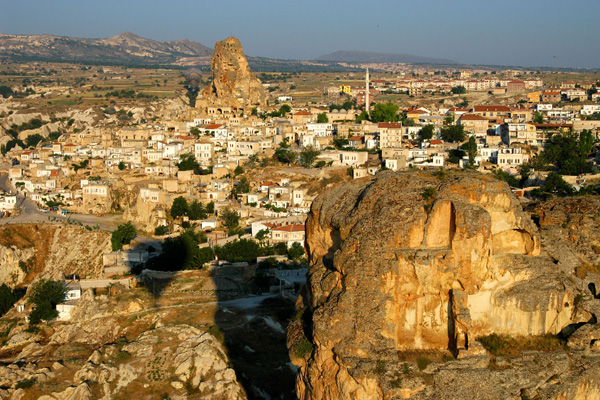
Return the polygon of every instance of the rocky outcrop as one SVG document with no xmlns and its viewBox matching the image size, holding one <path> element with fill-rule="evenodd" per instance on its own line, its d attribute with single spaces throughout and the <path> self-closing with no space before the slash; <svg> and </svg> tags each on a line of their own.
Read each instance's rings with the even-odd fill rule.
<svg viewBox="0 0 600 400">
<path fill-rule="evenodd" d="M 102 255 L 111 251 L 109 233 L 100 231 L 90 231 L 81 227 L 56 224 L 23 224 L 19 225 L 6 225 L 0 229 L 0 284 L 5 283 L 13 287 L 29 282 L 38 275 L 47 279 L 62 279 L 63 275 L 77 274 L 83 277 L 98 278 L 102 272 Z"/>
<path fill-rule="evenodd" d="M 236 38 L 230 37 L 215 44 L 215 51 L 212 57 L 211 64 L 213 75 L 213 82 L 202 92 L 202 98 L 196 103 L 200 108 L 209 105 L 242 109 L 248 112 L 254 107 L 264 107 L 266 103 L 266 97 L 261 81 L 254 76 L 250 69 L 240 41 Z"/>
<path fill-rule="evenodd" d="M 88 359 L 73 373 L 59 363 L 54 363 L 51 368 L 41 367 L 35 363 L 29 363 L 25 365 L 11 364 L 0 366 L 0 395 L 9 398 L 20 398 L 24 391 L 17 388 L 17 382 L 32 381 L 36 384 L 53 381 L 52 388 L 68 385 L 65 389 L 46 394 L 39 399 L 79 400 L 101 398 L 119 398 L 125 390 L 140 396 L 139 388 L 144 387 L 144 393 L 168 393 L 171 398 L 183 398 L 224 399 L 239 400 L 247 398 L 244 390 L 237 380 L 235 372 L 228 364 L 227 355 L 223 347 L 214 336 L 188 325 L 176 325 L 167 327 L 160 327 L 143 332 L 138 338 L 129 343 L 120 342 L 107 344 L 92 352 Z M 62 374 L 69 375 L 68 382 L 56 383 L 61 381 Z M 59 343 L 53 340 L 54 346 Z M 18 356 L 23 359 L 23 353 Z"/>
<path fill-rule="evenodd" d="M 474 339 L 492 333 L 516 336 L 557 334 L 594 320 L 593 312 L 581 306 L 581 284 L 561 270 L 543 250 L 538 229 L 505 183 L 484 175 L 460 174 L 440 180 L 428 173 L 380 173 L 372 180 L 356 180 L 315 199 L 306 226 L 306 243 L 310 265 L 306 295 L 299 302 L 305 317 L 301 336 L 298 322 L 290 328 L 292 355 L 301 368 L 297 383 L 298 394 L 301 399 L 317 399 L 384 398 L 395 392 L 381 380 L 386 370 L 400 370 L 400 354 L 417 351 L 450 351 L 459 359 L 482 356 L 485 352 Z M 303 340 L 312 342 L 314 351 L 298 359 L 298 347 Z M 427 384 L 415 384 L 403 397 L 424 395 Z M 376 363 L 387 366 L 376 373 L 364 367 Z"/>
</svg>

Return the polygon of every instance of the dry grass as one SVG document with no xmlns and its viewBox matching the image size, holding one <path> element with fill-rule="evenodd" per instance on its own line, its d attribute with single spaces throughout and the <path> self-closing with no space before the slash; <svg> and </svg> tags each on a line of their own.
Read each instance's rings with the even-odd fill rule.
<svg viewBox="0 0 600 400">
<path fill-rule="evenodd" d="M 600 273 L 600 266 L 587 263 L 583 262 L 580 266 L 576 267 L 575 274 L 578 278 L 583 279 L 585 279 L 588 274 L 591 273 L 597 274 Z"/>
</svg>

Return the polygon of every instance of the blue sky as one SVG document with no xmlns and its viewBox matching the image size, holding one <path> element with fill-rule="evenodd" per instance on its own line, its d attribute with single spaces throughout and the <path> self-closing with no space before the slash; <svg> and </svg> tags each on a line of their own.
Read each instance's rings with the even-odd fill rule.
<svg viewBox="0 0 600 400">
<path fill-rule="evenodd" d="M 410 54 L 451 59 L 464 63 L 506 65 L 600 68 L 600 0 L 498 0 L 470 0 L 354 1 L 314 1 L 232 0 L 202 1 L 172 0 L 168 1 L 148 0 L 0 0 L 0 33 L 23 34 L 52 34 L 77 37 L 104 38 L 126 31 L 157 40 L 190 39 L 213 48 L 215 42 L 233 35 L 240 39 L 247 55 L 288 59 L 310 59 L 339 50 L 352 50 Z"/>
</svg>

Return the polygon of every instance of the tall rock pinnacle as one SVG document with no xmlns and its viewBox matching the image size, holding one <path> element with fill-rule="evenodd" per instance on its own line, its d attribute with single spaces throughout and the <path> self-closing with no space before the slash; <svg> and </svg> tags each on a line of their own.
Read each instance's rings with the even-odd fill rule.
<svg viewBox="0 0 600 400">
<path fill-rule="evenodd" d="M 234 37 L 230 37 L 215 44 L 215 50 L 211 62 L 211 67 L 213 74 L 213 81 L 209 87 L 204 90 L 203 97 L 206 101 L 207 105 L 230 107 L 237 110 L 248 109 L 252 107 L 264 107 L 266 104 L 266 96 L 260 80 L 254 76 L 249 66 L 240 41 Z"/>
</svg>

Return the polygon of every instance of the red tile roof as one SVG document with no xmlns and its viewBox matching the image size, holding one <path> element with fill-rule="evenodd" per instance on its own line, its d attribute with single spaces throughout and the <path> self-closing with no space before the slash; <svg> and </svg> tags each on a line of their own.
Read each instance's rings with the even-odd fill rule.
<svg viewBox="0 0 600 400">
<path fill-rule="evenodd" d="M 305 230 L 305 226 L 302 224 L 288 224 L 290 225 L 286 225 L 272 228 L 272 230 L 288 232 L 301 232 Z"/>
<path fill-rule="evenodd" d="M 402 127 L 402 124 L 398 122 L 379 122 L 378 124 L 378 128 L 387 128 L 398 129 Z"/>
<path fill-rule="evenodd" d="M 495 111 L 503 111 L 507 112 L 511 109 L 507 106 L 495 106 L 491 105 L 489 106 L 474 106 L 473 111 L 476 112 Z"/>
<path fill-rule="evenodd" d="M 463 114 L 460 118 L 460 120 L 479 120 L 490 121 L 486 118 L 478 115 L 472 114 Z"/>
</svg>

